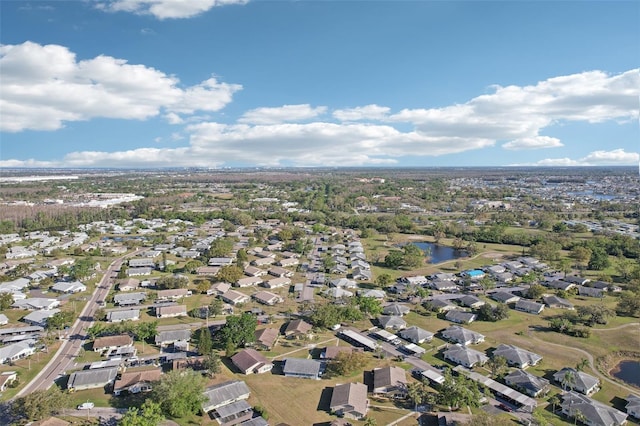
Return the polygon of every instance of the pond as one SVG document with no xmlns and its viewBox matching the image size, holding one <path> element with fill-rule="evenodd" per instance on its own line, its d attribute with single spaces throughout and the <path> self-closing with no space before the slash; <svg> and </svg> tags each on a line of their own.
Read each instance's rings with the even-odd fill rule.
<svg viewBox="0 0 640 426">
<path fill-rule="evenodd" d="M 615 377 L 625 382 L 636 386 L 640 386 L 640 361 L 632 360 L 624 360 L 620 362 L 619 361 L 618 365 L 611 370 L 611 374 Z"/>
<path fill-rule="evenodd" d="M 457 250 L 451 247 L 428 242 L 415 242 L 411 243 L 430 254 L 429 263 L 435 264 L 446 261 L 453 260 L 467 256 L 466 252 L 462 250 Z"/>
</svg>

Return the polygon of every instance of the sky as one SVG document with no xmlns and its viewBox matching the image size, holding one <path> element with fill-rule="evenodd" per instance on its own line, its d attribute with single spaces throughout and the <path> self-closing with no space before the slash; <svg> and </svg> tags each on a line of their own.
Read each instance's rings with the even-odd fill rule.
<svg viewBox="0 0 640 426">
<path fill-rule="evenodd" d="M 1 0 L 0 5 L 0 167 L 125 168 L 204 167 L 328 167 L 591 166 L 639 165 L 640 159 L 640 1 L 505 1 L 147 0 L 18 1 Z"/>
</svg>

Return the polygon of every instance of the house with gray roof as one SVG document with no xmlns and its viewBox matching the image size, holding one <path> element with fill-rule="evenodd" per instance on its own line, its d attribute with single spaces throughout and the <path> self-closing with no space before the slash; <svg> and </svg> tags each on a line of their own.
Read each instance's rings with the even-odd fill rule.
<svg viewBox="0 0 640 426">
<path fill-rule="evenodd" d="M 544 309 L 545 305 L 540 303 L 524 299 L 520 299 L 520 300 L 516 302 L 515 307 L 516 310 L 532 314 L 540 314 Z"/>
<path fill-rule="evenodd" d="M 383 307 L 382 312 L 384 315 L 403 316 L 409 313 L 411 309 L 407 306 L 402 304 L 396 303 L 392 303 Z"/>
<path fill-rule="evenodd" d="M 115 323 L 129 321 L 136 321 L 140 319 L 140 309 L 127 309 L 129 310 L 111 311 L 107 313 L 107 321 L 111 323 Z"/>
<path fill-rule="evenodd" d="M 60 306 L 60 302 L 56 299 L 46 298 L 25 298 L 27 299 L 17 300 L 10 306 L 20 309 L 35 310 L 50 310 L 56 308 Z"/>
<path fill-rule="evenodd" d="M 476 344 L 484 342 L 485 336 L 481 334 L 465 328 L 455 325 L 445 329 L 441 333 L 443 338 L 447 340 L 455 343 L 459 343 L 463 345 Z"/>
<path fill-rule="evenodd" d="M 449 321 L 454 322 L 460 324 L 468 324 L 472 322 L 477 319 L 477 315 L 471 312 L 456 310 L 450 310 L 445 314 L 445 318 Z"/>
<path fill-rule="evenodd" d="M 416 344 L 420 344 L 426 342 L 430 342 L 433 338 L 434 334 L 428 331 L 416 326 L 412 326 L 402 330 L 398 333 L 403 339 L 407 340 Z"/>
<path fill-rule="evenodd" d="M 62 282 L 62 281 L 54 284 L 50 289 L 54 291 L 60 293 L 69 294 L 81 292 L 86 291 L 87 289 L 86 285 L 79 281 L 67 282 Z"/>
<path fill-rule="evenodd" d="M 481 307 L 481 306 L 485 304 L 486 303 L 477 297 L 472 295 L 464 295 L 458 299 L 458 303 L 465 307 L 470 308 L 476 309 Z"/>
<path fill-rule="evenodd" d="M 35 353 L 36 349 L 35 347 L 36 341 L 35 339 L 29 339 L 13 343 L 0 347 L 0 364 L 16 361 L 20 359 L 25 358 Z"/>
<path fill-rule="evenodd" d="M 31 325 L 36 326 L 46 327 L 47 320 L 53 316 L 61 310 L 59 309 L 52 309 L 50 310 L 38 310 L 30 312 L 29 314 L 22 318 L 22 322 L 23 321 Z"/>
<path fill-rule="evenodd" d="M 626 399 L 627 403 L 625 407 L 626 410 L 629 415 L 636 418 L 636 419 L 640 419 L 640 396 L 630 394 Z"/>
<path fill-rule="evenodd" d="M 583 418 L 582 423 L 592 426 L 618 426 L 627 423 L 627 414 L 613 408 L 579 393 L 571 391 L 562 395 L 562 401 L 561 406 L 563 414 L 572 419 Z"/>
<path fill-rule="evenodd" d="M 406 328 L 407 323 L 401 317 L 392 315 L 384 315 L 378 317 L 377 320 L 379 324 L 382 328 L 388 328 L 396 330 L 400 330 Z"/>
<path fill-rule="evenodd" d="M 584 296 L 597 298 L 601 298 L 605 296 L 606 292 L 606 291 L 600 288 L 589 287 L 585 286 L 578 286 L 578 293 L 580 296 Z"/>
<path fill-rule="evenodd" d="M 67 389 L 79 390 L 83 390 L 97 388 L 102 388 L 114 382 L 118 372 L 118 367 L 113 367 L 109 368 L 105 368 L 85 370 L 76 371 L 70 375 L 67 385 Z"/>
<path fill-rule="evenodd" d="M 549 295 L 547 296 L 543 296 L 543 300 L 546 306 L 552 308 L 556 308 L 572 310 L 574 309 L 574 305 L 568 300 L 554 295 Z"/>
<path fill-rule="evenodd" d="M 373 394 L 384 394 L 390 397 L 399 398 L 405 397 L 407 392 L 407 385 L 406 372 L 403 368 L 395 366 L 385 366 L 387 367 L 376 368 L 372 370 L 373 380 Z"/>
<path fill-rule="evenodd" d="M 367 397 L 367 385 L 360 383 L 347 383 L 345 384 L 338 384 L 334 387 L 329 407 L 332 413 L 343 418 L 349 418 L 359 420 L 367 415 L 369 404 Z"/>
<path fill-rule="evenodd" d="M 496 291 L 490 295 L 491 299 L 495 300 L 495 301 L 507 304 L 513 304 L 520 300 L 520 297 L 513 294 L 509 292 L 501 291 Z"/>
<path fill-rule="evenodd" d="M 520 369 L 516 369 L 503 378 L 506 384 L 511 387 L 532 397 L 536 398 L 547 393 L 549 389 L 550 383 L 546 378 L 539 377 Z"/>
<path fill-rule="evenodd" d="M 184 347 L 186 344 L 187 348 L 191 337 L 191 329 L 187 328 L 186 329 L 170 330 L 161 331 L 156 334 L 155 339 L 155 344 L 161 348 L 171 346 L 175 346 Z"/>
<path fill-rule="evenodd" d="M 564 388 L 570 388 L 570 390 L 579 392 L 585 395 L 589 395 L 598 391 L 600 382 L 599 379 L 584 372 L 568 367 L 566 367 L 553 374 L 553 379 Z"/>
<path fill-rule="evenodd" d="M 525 368 L 529 366 L 534 366 L 543 359 L 541 356 L 513 345 L 501 344 L 493 351 L 493 356 L 501 356 L 505 358 L 510 366 L 514 366 L 520 368 Z"/>
<path fill-rule="evenodd" d="M 207 413 L 211 411 L 238 401 L 248 399 L 250 395 L 250 391 L 245 382 L 238 380 L 234 380 L 215 385 L 207 388 L 204 393 L 206 399 L 202 404 L 202 410 Z"/>
<path fill-rule="evenodd" d="M 271 371 L 273 367 L 273 363 L 260 353 L 254 349 L 250 348 L 245 348 L 231 357 L 231 360 L 234 365 L 241 373 L 246 375 L 251 374 L 259 374 Z"/>
<path fill-rule="evenodd" d="M 283 374 L 287 377 L 292 377 L 318 380 L 323 372 L 323 362 L 314 359 L 298 358 L 284 358 Z"/>
<path fill-rule="evenodd" d="M 484 353 L 467 347 L 460 344 L 456 344 L 451 346 L 443 352 L 444 358 L 458 364 L 468 368 L 471 368 L 477 364 L 482 365 L 486 363 L 489 359 Z"/>
<path fill-rule="evenodd" d="M 113 300 L 115 305 L 122 306 L 129 306 L 138 305 L 142 303 L 146 298 L 146 293 L 142 292 L 137 292 L 135 293 L 117 294 L 113 296 Z"/>
</svg>

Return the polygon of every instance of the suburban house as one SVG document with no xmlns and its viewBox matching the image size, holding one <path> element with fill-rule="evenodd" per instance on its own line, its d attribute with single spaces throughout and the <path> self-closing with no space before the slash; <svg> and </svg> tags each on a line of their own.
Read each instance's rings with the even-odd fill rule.
<svg viewBox="0 0 640 426">
<path fill-rule="evenodd" d="M 210 266 L 203 266 L 196 268 L 196 273 L 198 276 L 202 276 L 213 277 L 217 275 L 220 270 L 220 267 Z"/>
<path fill-rule="evenodd" d="M 250 266 L 245 267 L 244 270 L 244 274 L 250 277 L 258 277 L 266 275 L 267 273 L 265 270 L 254 266 L 248 265 Z"/>
<path fill-rule="evenodd" d="M 139 288 L 140 284 L 140 280 L 133 278 L 127 278 L 125 279 L 119 280 L 118 286 L 118 290 L 121 291 L 126 292 L 133 291 Z"/>
<path fill-rule="evenodd" d="M 53 316 L 61 310 L 59 309 L 53 309 L 49 310 L 39 310 L 33 311 L 26 315 L 21 320 L 33 326 L 37 326 L 46 327 L 47 320 Z"/>
<path fill-rule="evenodd" d="M 137 268 L 142 267 L 155 268 L 155 262 L 153 258 L 139 258 L 135 259 L 130 259 L 128 263 L 130 269 L 131 268 Z"/>
<path fill-rule="evenodd" d="M 446 320 L 460 324 L 469 324 L 477 319 L 477 315 L 471 312 L 456 310 L 449 310 L 445 315 Z"/>
<path fill-rule="evenodd" d="M 80 282 L 81 281 L 65 282 L 61 281 L 54 284 L 51 288 L 51 290 L 59 293 L 70 294 L 82 292 L 87 290 L 87 286 Z"/>
<path fill-rule="evenodd" d="M 589 395 L 598 391 L 599 387 L 599 379 L 586 373 L 577 370 L 573 368 L 565 367 L 554 374 L 553 379 L 565 389 L 570 387 L 570 390 L 579 392 L 585 395 Z"/>
<path fill-rule="evenodd" d="M 205 390 L 204 395 L 206 399 L 202 404 L 202 410 L 207 413 L 211 411 L 219 408 L 239 401 L 249 399 L 250 391 L 245 382 L 236 380 L 218 384 L 210 387 Z"/>
<path fill-rule="evenodd" d="M 353 297 L 353 292 L 343 289 L 345 288 L 335 287 L 325 289 L 322 293 L 328 297 L 334 298 L 335 299 L 339 299 L 344 298 Z"/>
<path fill-rule="evenodd" d="M 592 399 L 587 396 L 571 391 L 562 395 L 562 404 L 561 402 L 562 413 L 568 417 L 578 419 L 578 415 L 582 419 L 581 422 L 590 426 L 616 426 L 625 424 L 627 420 L 627 414 L 606 405 L 598 401 Z"/>
<path fill-rule="evenodd" d="M 284 334 L 287 339 L 299 338 L 303 338 L 307 336 L 312 330 L 312 325 L 308 323 L 301 319 L 297 319 L 290 321 L 284 331 Z"/>
<path fill-rule="evenodd" d="M 522 369 L 531 366 L 535 366 L 538 362 L 542 360 L 541 356 L 513 345 L 501 344 L 493 351 L 493 356 L 501 356 L 505 358 L 509 366 L 514 366 Z"/>
<path fill-rule="evenodd" d="M 37 340 L 31 339 L 25 340 L 13 343 L 0 347 L 0 364 L 2 364 L 16 361 L 20 359 L 25 358 L 35 353 L 36 349 L 35 345 Z"/>
<path fill-rule="evenodd" d="M 156 301 L 160 302 L 163 301 L 173 301 L 181 299 L 185 297 L 191 296 L 192 292 L 185 288 L 179 288 L 177 289 L 173 289 L 161 290 L 157 292 Z"/>
<path fill-rule="evenodd" d="M 437 298 L 427 302 L 431 307 L 434 311 L 440 313 L 458 309 L 458 306 L 452 303 L 446 299 Z"/>
<path fill-rule="evenodd" d="M 115 311 L 111 311 L 107 313 L 107 321 L 111 323 L 115 323 L 127 321 L 135 321 L 139 320 L 140 316 L 140 309 L 128 309 L 130 310 Z"/>
<path fill-rule="evenodd" d="M 468 368 L 473 368 L 476 364 L 483 365 L 490 359 L 483 353 L 459 344 L 451 346 L 443 352 L 444 358 L 458 364 Z"/>
<path fill-rule="evenodd" d="M 133 346 L 133 340 L 131 336 L 127 334 L 121 334 L 123 335 L 107 336 L 99 337 L 94 340 L 93 347 L 94 352 L 99 352 L 103 354 L 108 353 L 121 348 Z"/>
<path fill-rule="evenodd" d="M 540 314 L 544 309 L 544 304 L 524 299 L 521 299 L 515 303 L 515 309 L 524 312 L 534 314 Z"/>
<path fill-rule="evenodd" d="M 536 398 L 547 393 L 549 389 L 550 382 L 544 378 L 536 376 L 520 369 L 516 369 L 504 377 L 505 383 L 510 386 L 532 397 Z"/>
<path fill-rule="evenodd" d="M 407 323 L 401 317 L 392 315 L 390 316 L 383 316 L 378 316 L 377 320 L 379 324 L 382 328 L 389 328 L 395 330 L 400 330 L 406 328 Z"/>
<path fill-rule="evenodd" d="M 219 283 L 214 283 L 207 291 L 206 293 L 208 296 L 213 295 L 221 295 L 225 293 L 231 289 L 231 284 L 224 282 L 217 282 Z"/>
<path fill-rule="evenodd" d="M 269 269 L 268 272 L 269 275 L 280 278 L 283 277 L 287 277 L 289 278 L 294 276 L 294 272 L 289 270 L 282 267 L 274 266 Z"/>
<path fill-rule="evenodd" d="M 354 350 L 363 350 L 359 348 L 355 348 L 351 346 L 328 346 L 323 349 L 320 354 L 320 359 L 327 360 L 331 360 L 335 358 L 338 354 L 342 353 L 346 353 L 350 354 L 354 352 Z"/>
<path fill-rule="evenodd" d="M 458 299 L 457 299 L 459 304 L 463 306 L 468 308 L 477 309 L 484 305 L 486 303 L 477 297 L 472 295 L 465 295 Z"/>
<path fill-rule="evenodd" d="M 136 292 L 138 293 L 117 294 L 113 296 L 113 300 L 115 305 L 122 306 L 132 306 L 141 304 L 146 298 L 146 293 L 142 292 Z"/>
<path fill-rule="evenodd" d="M 322 362 L 314 359 L 298 358 L 286 358 L 283 362 L 283 373 L 285 377 L 292 377 L 319 380 L 322 374 L 323 366 Z"/>
<path fill-rule="evenodd" d="M 275 344 L 279 336 L 278 330 L 273 328 L 266 328 L 264 329 L 260 329 L 255 331 L 255 342 L 253 342 L 253 346 L 259 349 L 264 350 L 270 350 Z"/>
<path fill-rule="evenodd" d="M 162 373 L 161 369 L 157 368 L 156 369 L 139 371 L 127 371 L 121 374 L 120 378 L 115 381 L 113 389 L 113 395 L 118 396 L 125 392 L 132 394 L 151 391 L 153 382 L 159 381 Z"/>
<path fill-rule="evenodd" d="M 128 277 L 139 276 L 145 276 L 149 275 L 153 272 L 153 268 L 151 267 L 131 267 L 127 269 L 127 275 Z"/>
<path fill-rule="evenodd" d="M 459 343 L 463 345 L 476 344 L 484 342 L 484 335 L 464 328 L 459 326 L 453 326 L 449 327 L 441 332 L 443 338 L 450 341 L 455 343 Z"/>
<path fill-rule="evenodd" d="M 396 303 L 393 303 L 383 307 L 382 313 L 385 315 L 389 315 L 402 316 L 407 314 L 410 312 L 410 308 L 408 306 Z"/>
<path fill-rule="evenodd" d="M 280 288 L 285 286 L 289 286 L 292 282 L 290 278 L 286 277 L 278 277 L 271 279 L 261 282 L 264 287 L 273 289 L 274 288 Z"/>
<path fill-rule="evenodd" d="M 238 279 L 235 284 L 236 287 L 245 287 L 256 286 L 262 283 L 263 279 L 259 276 L 248 276 L 250 277 L 246 277 Z"/>
<path fill-rule="evenodd" d="M 71 374 L 67 383 L 67 389 L 72 390 L 81 390 L 97 388 L 103 388 L 109 384 L 113 383 L 118 373 L 118 367 L 112 367 L 110 368 L 105 368 L 85 370 L 80 370 Z"/>
<path fill-rule="evenodd" d="M 376 368 L 372 370 L 373 380 L 373 394 L 384 394 L 390 397 L 399 398 L 405 397 L 407 392 L 407 385 L 406 372 L 403 368 L 395 366 L 388 366 L 386 367 Z"/>
<path fill-rule="evenodd" d="M 270 361 L 260 353 L 254 349 L 246 348 L 237 353 L 231 357 L 231 361 L 241 373 L 246 375 L 251 374 L 259 374 L 271 371 L 273 367 L 273 363 Z"/>
<path fill-rule="evenodd" d="M 585 286 L 578 286 L 578 293 L 580 296 L 584 296 L 598 298 L 603 298 L 606 293 L 606 291 L 600 288 L 589 287 Z"/>
<path fill-rule="evenodd" d="M 189 342 L 191 337 L 191 330 L 187 328 L 188 329 L 171 330 L 159 331 L 155 337 L 155 345 L 161 348 L 172 347 L 182 350 L 188 350 L 189 346 Z"/>
<path fill-rule="evenodd" d="M 514 304 L 521 299 L 520 298 L 520 297 L 513 294 L 509 292 L 502 291 L 498 291 L 493 293 L 492 293 L 490 297 L 494 300 L 502 303 L 509 304 Z"/>
<path fill-rule="evenodd" d="M 368 410 L 369 402 L 367 398 L 367 385 L 360 383 L 347 383 L 345 384 L 338 384 L 334 387 L 329 407 L 331 412 L 340 417 L 359 420 L 366 416 Z"/>
<path fill-rule="evenodd" d="M 626 398 L 627 403 L 625 407 L 626 410 L 629 415 L 636 418 L 636 419 L 640 419 L 640 396 L 635 395 L 631 394 Z"/>
<path fill-rule="evenodd" d="M 187 316 L 187 309 L 186 305 L 170 305 L 168 306 L 156 306 L 155 308 L 156 318 L 168 318 L 182 316 Z"/>
<path fill-rule="evenodd" d="M 257 267 L 270 265 L 275 263 L 276 262 L 275 258 L 269 257 L 265 257 L 263 258 L 259 258 L 252 261 L 251 264 L 252 265 Z"/>
<path fill-rule="evenodd" d="M 229 290 L 220 296 L 220 298 L 224 301 L 234 306 L 240 304 L 248 302 L 250 299 L 250 297 L 240 292 L 233 290 Z"/>
<path fill-rule="evenodd" d="M 283 299 L 279 296 L 270 292 L 266 291 L 259 291 L 252 296 L 254 300 L 262 304 L 272 306 L 278 303 L 282 303 Z"/>
<path fill-rule="evenodd" d="M 412 326 L 400 331 L 399 334 L 403 339 L 407 340 L 416 344 L 421 344 L 425 342 L 430 342 L 433 338 L 434 334 L 428 331 L 416 326 Z"/>
<path fill-rule="evenodd" d="M 299 260 L 298 259 L 294 257 L 289 257 L 291 258 L 284 258 L 280 260 L 277 264 L 282 267 L 290 267 L 295 266 L 299 264 Z"/>
<path fill-rule="evenodd" d="M 16 300 L 10 307 L 21 309 L 32 310 L 50 310 L 56 308 L 60 306 L 60 302 L 56 299 L 44 298 L 25 298 L 27 299 Z"/>
<path fill-rule="evenodd" d="M 229 257 L 222 257 L 218 258 L 210 258 L 208 262 L 208 266 L 214 266 L 219 267 L 232 265 L 234 261 L 234 259 Z"/>
<path fill-rule="evenodd" d="M 561 298 L 555 295 L 550 295 L 548 296 L 543 296 L 543 300 L 546 305 L 551 308 L 556 308 L 572 310 L 574 309 L 574 305 L 569 301 L 567 299 Z"/>
</svg>

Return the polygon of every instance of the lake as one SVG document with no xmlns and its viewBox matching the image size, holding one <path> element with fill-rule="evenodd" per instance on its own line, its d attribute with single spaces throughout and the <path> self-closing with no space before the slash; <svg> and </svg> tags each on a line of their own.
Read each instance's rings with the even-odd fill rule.
<svg viewBox="0 0 640 426">
<path fill-rule="evenodd" d="M 632 360 L 622 360 L 610 373 L 615 377 L 625 382 L 633 385 L 640 386 L 640 361 Z"/>
<path fill-rule="evenodd" d="M 451 247 L 428 242 L 415 242 L 411 244 L 413 244 L 420 248 L 421 250 L 430 252 L 431 256 L 428 262 L 434 264 L 447 261 L 452 260 L 468 256 L 466 252 L 461 250 L 457 250 Z"/>
</svg>

